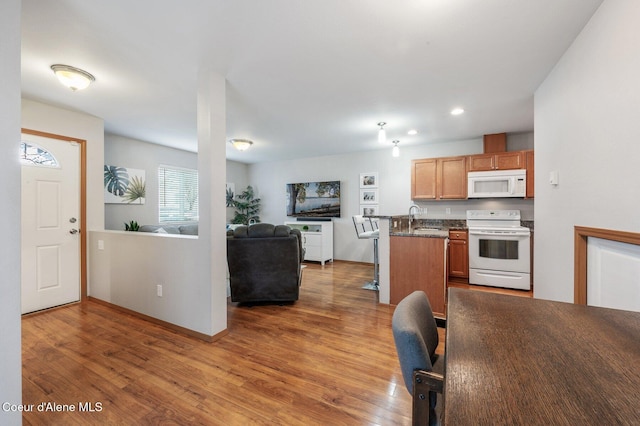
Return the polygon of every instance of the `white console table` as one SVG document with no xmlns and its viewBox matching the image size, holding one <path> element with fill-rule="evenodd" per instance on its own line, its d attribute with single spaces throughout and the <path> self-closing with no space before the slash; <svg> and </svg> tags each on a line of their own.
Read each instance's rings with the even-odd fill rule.
<svg viewBox="0 0 640 426">
<path fill-rule="evenodd" d="M 285 222 L 285 224 L 293 229 L 299 229 L 302 235 L 302 244 L 305 251 L 304 261 L 317 261 L 324 265 L 326 261 L 333 261 L 333 221 L 296 221 L 294 222 Z"/>
</svg>

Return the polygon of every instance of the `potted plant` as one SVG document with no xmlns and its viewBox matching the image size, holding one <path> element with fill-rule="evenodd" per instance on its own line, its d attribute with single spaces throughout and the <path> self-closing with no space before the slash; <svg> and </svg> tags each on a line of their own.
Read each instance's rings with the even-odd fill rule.
<svg viewBox="0 0 640 426">
<path fill-rule="evenodd" d="M 125 223 L 125 231 L 131 231 L 135 232 L 139 231 L 139 226 L 137 222 L 132 220 L 128 223 Z"/>
<path fill-rule="evenodd" d="M 249 223 L 256 223 L 260 222 L 259 214 L 260 208 L 260 198 L 255 198 L 253 187 L 249 185 L 243 192 L 237 195 L 233 202 L 233 207 L 236 209 L 235 216 L 232 221 L 233 224 L 240 224 L 249 225 Z"/>
</svg>

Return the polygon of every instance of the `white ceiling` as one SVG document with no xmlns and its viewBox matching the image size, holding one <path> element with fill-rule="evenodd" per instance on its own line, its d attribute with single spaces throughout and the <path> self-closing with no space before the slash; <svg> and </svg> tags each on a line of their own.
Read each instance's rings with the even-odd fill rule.
<svg viewBox="0 0 640 426">
<path fill-rule="evenodd" d="M 188 150 L 196 151 L 196 88 L 198 71 L 207 68 L 227 77 L 227 138 L 247 138 L 255 141 L 251 150 L 240 153 L 228 145 L 226 158 L 248 163 L 380 149 L 376 139 L 378 121 L 385 121 L 389 140 L 397 138 L 402 146 L 482 137 L 485 133 L 533 131 L 533 93 L 603 0 L 115 0 L 23 0 L 22 39 L 22 90 L 25 97 L 102 117 L 107 132 Z M 83 92 L 72 92 L 58 83 L 49 67 L 56 62 L 82 68 L 96 76 L 96 82 Z M 448 113 L 456 105 L 467 111 L 456 118 Z M 406 134 L 412 127 L 420 132 L 415 137 Z"/>
</svg>

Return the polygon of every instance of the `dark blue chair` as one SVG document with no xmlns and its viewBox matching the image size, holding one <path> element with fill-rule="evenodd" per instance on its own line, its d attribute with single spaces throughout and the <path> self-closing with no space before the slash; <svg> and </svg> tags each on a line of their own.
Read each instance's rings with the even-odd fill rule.
<svg viewBox="0 0 640 426">
<path fill-rule="evenodd" d="M 437 394 L 443 392 L 444 366 L 444 357 L 435 353 L 439 340 L 437 326 L 428 298 L 423 291 L 415 291 L 403 299 L 397 305 L 392 318 L 392 330 L 404 381 L 407 389 L 412 396 L 412 417 L 413 425 L 439 425 L 440 421 L 438 413 L 440 406 Z"/>
</svg>

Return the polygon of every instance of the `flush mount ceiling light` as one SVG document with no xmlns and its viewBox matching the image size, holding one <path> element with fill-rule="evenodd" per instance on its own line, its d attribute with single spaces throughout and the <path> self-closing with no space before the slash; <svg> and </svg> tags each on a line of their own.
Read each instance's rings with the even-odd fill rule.
<svg viewBox="0 0 640 426">
<path fill-rule="evenodd" d="M 464 113 L 464 109 L 459 107 L 457 107 L 451 110 L 451 115 L 458 116 L 456 115 L 460 115 Z"/>
<path fill-rule="evenodd" d="M 246 150 L 253 145 L 253 142 L 249 140 L 245 139 L 232 139 L 229 141 L 237 150 L 241 151 L 245 151 Z"/>
<path fill-rule="evenodd" d="M 412 136 L 417 134 L 418 132 L 417 130 L 413 129 L 412 129 L 408 131 L 407 134 Z"/>
<path fill-rule="evenodd" d="M 388 123 L 384 122 L 380 122 L 376 124 L 380 127 L 378 134 L 378 141 L 381 145 L 382 144 L 386 142 L 386 132 L 384 128 L 384 126 Z"/>
<path fill-rule="evenodd" d="M 394 144 L 394 147 L 392 149 L 392 156 L 395 157 L 399 157 L 400 153 L 399 147 L 398 146 L 399 142 L 398 140 L 394 140 L 392 143 Z"/>
<path fill-rule="evenodd" d="M 84 89 L 90 85 L 95 79 L 95 77 L 86 71 L 67 65 L 59 64 L 55 64 L 51 66 L 51 68 L 57 77 L 60 83 L 74 91 Z"/>
</svg>

